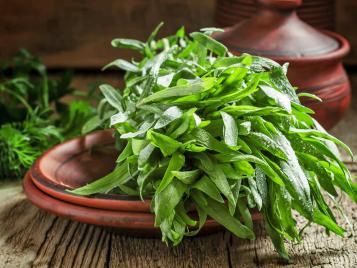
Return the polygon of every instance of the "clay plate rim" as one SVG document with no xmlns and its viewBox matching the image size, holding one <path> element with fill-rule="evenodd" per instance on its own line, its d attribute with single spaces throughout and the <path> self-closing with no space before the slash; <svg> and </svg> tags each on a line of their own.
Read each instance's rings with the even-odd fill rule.
<svg viewBox="0 0 357 268">
<path fill-rule="evenodd" d="M 76 195 L 66 191 L 61 187 L 57 187 L 38 177 L 34 178 L 32 174 L 36 174 L 31 168 L 29 171 L 29 176 L 35 186 L 47 194 L 55 198 L 59 199 L 63 201 L 82 206 L 93 208 L 103 209 L 116 211 L 139 212 L 143 212 L 150 213 L 150 205 L 151 201 L 147 199 L 143 201 L 135 197 L 135 200 L 133 197 L 124 195 L 104 194 L 99 194 L 89 197 Z"/>
<path fill-rule="evenodd" d="M 76 138 L 57 145 L 53 147 L 40 156 L 31 169 L 29 175 L 34 184 L 41 190 L 47 194 L 61 200 L 78 205 L 95 208 L 119 211 L 126 211 L 130 212 L 134 211 L 139 212 L 145 212 L 150 213 L 150 206 L 151 200 L 147 199 L 143 201 L 137 197 L 127 195 L 111 194 L 97 194 L 90 197 L 80 196 L 66 191 L 67 188 L 60 184 L 54 183 L 55 179 L 49 179 L 41 169 L 41 162 L 47 158 L 51 157 L 56 150 L 60 150 L 62 147 L 80 140 L 88 136 L 92 137 L 96 136 L 107 135 L 108 133 L 112 133 L 112 130 L 108 130 L 104 131 L 99 131 L 89 134 L 89 135 Z M 75 152 L 79 154 L 80 152 Z"/>
<path fill-rule="evenodd" d="M 25 194 L 32 204 L 33 204 L 39 208 L 57 216 L 68 218 L 71 220 L 105 227 L 117 228 L 127 230 L 146 232 L 147 233 L 158 232 L 158 228 L 154 227 L 154 215 L 149 213 L 127 212 L 123 212 L 106 210 L 79 206 L 56 199 L 44 193 L 34 185 L 28 173 L 25 176 L 23 183 L 23 187 Z M 222 230 L 222 226 L 212 219 L 208 218 L 201 231 L 205 233 L 210 233 Z"/>
</svg>

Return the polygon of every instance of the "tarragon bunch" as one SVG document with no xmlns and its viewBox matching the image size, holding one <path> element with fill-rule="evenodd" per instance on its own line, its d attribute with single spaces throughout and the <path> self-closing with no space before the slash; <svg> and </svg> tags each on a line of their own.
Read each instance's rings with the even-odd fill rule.
<svg viewBox="0 0 357 268">
<path fill-rule="evenodd" d="M 209 28 L 186 35 L 182 27 L 175 35 L 155 40 L 159 26 L 145 42 L 128 39 L 113 39 L 113 47 L 133 49 L 143 55 L 140 61 L 117 59 L 104 68 L 115 67 L 126 71 L 124 91 L 106 84 L 99 86 L 104 96 L 98 107 L 98 114 L 85 125 L 87 132 L 102 126 L 114 128 L 117 140 L 123 147 L 113 172 L 94 182 L 72 191 L 81 195 L 112 192 L 150 198 L 155 219 L 155 225 L 161 229 L 163 241 L 178 245 L 185 236 L 194 236 L 210 216 L 235 235 L 247 239 L 255 239 L 251 210 L 261 211 L 266 228 L 280 256 L 288 258 L 283 240 L 300 241 L 301 237 L 292 212 L 296 211 L 307 219 L 307 224 L 314 222 L 339 235 L 344 235 L 344 229 L 338 225 L 332 212 L 325 200 L 326 195 L 335 201 L 338 194 L 338 187 L 357 202 L 356 185 L 352 182 L 350 173 L 340 159 L 335 143 L 352 155 L 351 151 L 344 143 L 327 133 L 310 115 L 314 112 L 300 103 L 298 96 L 286 77 L 287 66 L 282 66 L 269 59 L 249 55 L 233 56 L 225 46 L 212 38 L 211 33 L 219 29 Z M 300 93 L 307 98 L 314 95 Z"/>
</svg>

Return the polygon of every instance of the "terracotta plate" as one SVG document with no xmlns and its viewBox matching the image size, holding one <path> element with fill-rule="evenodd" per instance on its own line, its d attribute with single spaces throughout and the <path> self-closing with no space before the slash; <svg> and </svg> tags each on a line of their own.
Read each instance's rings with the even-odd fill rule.
<svg viewBox="0 0 357 268">
<path fill-rule="evenodd" d="M 137 212 L 150 212 L 150 200 L 142 201 L 139 198 L 125 195 L 105 194 L 100 194 L 90 197 L 79 196 L 67 192 L 66 189 L 73 189 L 86 184 L 103 176 L 110 172 L 114 167 L 118 153 L 114 148 L 114 139 L 112 136 L 112 131 L 99 131 L 85 136 L 74 139 L 58 145 L 49 150 L 40 157 L 30 171 L 30 175 L 35 185 L 44 192 L 51 196 L 64 201 L 79 205 L 110 210 Z"/>
<path fill-rule="evenodd" d="M 32 181 L 28 173 L 27 172 L 23 183 L 24 191 L 28 199 L 36 206 L 52 214 L 59 216 L 68 218 L 72 220 L 81 222 L 110 228 L 122 233 L 135 236 L 151 237 L 160 236 L 160 230 L 154 227 L 154 216 L 149 213 L 128 212 L 114 211 L 80 206 L 66 202 L 52 197 L 46 194 L 37 188 Z M 222 226 L 212 219 L 208 219 L 199 234 L 204 234 L 213 233 L 222 230 Z"/>
<path fill-rule="evenodd" d="M 100 225 L 124 228 L 132 222 L 133 226 L 129 228 L 153 229 L 153 216 L 150 211 L 150 200 L 141 201 L 139 198 L 125 195 L 105 194 L 100 194 L 90 197 L 78 196 L 67 192 L 66 189 L 72 189 L 86 184 L 108 173 L 113 169 L 118 152 L 113 149 L 113 142 L 112 131 L 99 131 L 86 136 L 80 137 L 58 145 L 49 150 L 41 156 L 27 174 L 25 179 L 24 186 L 27 196 L 34 204 L 43 209 L 60 216 L 67 216 L 74 220 Z M 259 220 L 262 216 L 256 211 L 252 211 L 252 219 Z M 219 225 L 215 223 L 216 228 Z"/>
</svg>

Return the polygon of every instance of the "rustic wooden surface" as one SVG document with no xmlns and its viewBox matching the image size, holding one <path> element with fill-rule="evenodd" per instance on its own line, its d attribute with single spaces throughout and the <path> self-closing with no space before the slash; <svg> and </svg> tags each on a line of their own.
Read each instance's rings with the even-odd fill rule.
<svg viewBox="0 0 357 268">
<path fill-rule="evenodd" d="M 288 244 L 292 259 L 292 263 L 288 264 L 280 262 L 260 222 L 256 226 L 257 239 L 252 242 L 241 240 L 233 237 L 227 232 L 196 238 L 188 238 L 178 247 L 168 247 L 158 239 L 149 239 L 131 238 L 107 231 L 99 227 L 74 222 L 45 213 L 35 207 L 27 200 L 22 192 L 21 181 L 9 182 L 0 182 L 0 267 L 121 267 L 280 267 L 357 267 L 357 236 L 353 237 L 350 230 L 345 238 L 341 238 L 334 235 L 327 236 L 321 227 L 313 226 L 306 230 L 303 242 L 297 245 Z M 343 121 L 332 132 L 345 141 L 357 152 L 357 96 L 356 94 L 351 108 Z M 352 224 L 352 229 L 357 233 L 357 206 L 344 197 L 342 203 Z M 94 79 L 89 76 L 78 76 L 75 81 L 76 86 L 84 86 Z M 113 76 L 99 76 L 98 80 L 112 82 Z M 348 165 L 355 176 L 357 174 L 357 163 Z M 342 216 L 338 215 L 337 219 L 345 228 L 349 228 Z M 357 86 L 357 75 L 353 75 L 352 84 Z M 299 225 L 303 223 L 302 219 L 298 218 Z"/>
<path fill-rule="evenodd" d="M 0 58 L 7 57 L 13 54 L 20 48 L 25 47 L 35 54 L 41 56 L 48 66 L 58 68 L 65 67 L 98 69 L 117 57 L 129 57 L 133 55 L 129 51 L 110 48 L 110 41 L 116 37 L 138 38 L 144 40 L 156 25 L 161 21 L 166 22 L 162 34 L 173 33 L 179 26 L 184 25 L 190 30 L 196 30 L 200 28 L 214 25 L 215 0 L 115 0 L 92 1 L 84 0 L 30 0 L 26 1 L 20 0 L 0 0 Z M 355 27 L 357 20 L 357 0 L 336 0 L 336 29 L 350 40 L 353 49 L 347 58 L 347 62 L 357 64 L 357 38 Z"/>
</svg>

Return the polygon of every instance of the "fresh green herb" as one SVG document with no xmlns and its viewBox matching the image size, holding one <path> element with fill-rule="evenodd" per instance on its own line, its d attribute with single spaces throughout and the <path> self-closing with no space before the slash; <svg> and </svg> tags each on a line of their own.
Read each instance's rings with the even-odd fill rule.
<svg viewBox="0 0 357 268">
<path fill-rule="evenodd" d="M 133 194 L 133 189 L 142 196 L 151 197 L 156 226 L 161 228 L 163 241 L 178 244 L 184 237 L 196 234 L 208 215 L 213 218 L 238 237 L 254 239 L 251 209 L 255 208 L 262 213 L 267 231 L 281 257 L 289 258 L 284 244 L 285 240 L 300 241 L 302 237 L 296 226 L 293 210 L 305 217 L 308 222 L 314 222 L 339 235 L 343 235 L 344 231 L 338 224 L 324 199 L 326 190 L 331 198 L 336 199 L 339 188 L 357 201 L 357 188 L 348 170 L 338 156 L 335 143 L 351 153 L 346 145 L 326 132 L 310 115 L 312 111 L 300 104 L 298 96 L 285 75 L 285 68 L 268 59 L 249 55 L 232 56 L 225 47 L 209 35 L 218 29 L 207 28 L 186 36 L 181 28 L 175 35 L 154 41 L 157 30 L 150 37 L 148 42 L 116 38 L 112 43 L 114 47 L 129 48 L 139 51 L 143 56 L 142 60 L 129 62 L 117 60 L 110 64 L 127 71 L 125 78 L 126 86 L 122 92 L 108 85 L 101 87 L 107 105 L 98 107 L 101 112 L 83 128 L 87 130 L 103 124 L 115 128 L 119 142 L 125 147 L 118 159 L 117 166 L 112 173 L 86 186 L 70 191 L 77 194 L 85 195 L 112 190 L 124 194 Z M 192 219 L 186 212 L 193 206 L 197 209 L 199 220 Z"/>
<path fill-rule="evenodd" d="M 0 151 L 2 156 L 0 162 L 0 178 L 21 177 L 26 170 L 31 166 L 36 158 L 45 150 L 54 144 L 66 139 L 80 134 L 83 124 L 93 115 L 94 110 L 87 100 L 75 100 L 70 102 L 70 104 L 65 103 L 60 100 L 64 95 L 75 95 L 75 90 L 70 87 L 71 77 L 70 73 L 66 72 L 58 79 L 49 78 L 45 66 L 35 57 L 25 50 L 21 50 L 14 58 L 0 65 Z M 85 94 L 87 98 L 90 95 Z"/>
</svg>

